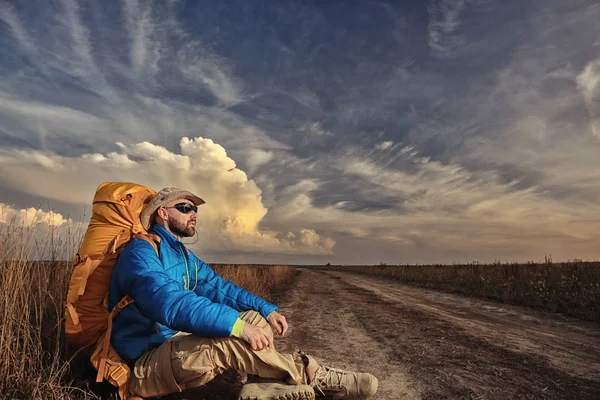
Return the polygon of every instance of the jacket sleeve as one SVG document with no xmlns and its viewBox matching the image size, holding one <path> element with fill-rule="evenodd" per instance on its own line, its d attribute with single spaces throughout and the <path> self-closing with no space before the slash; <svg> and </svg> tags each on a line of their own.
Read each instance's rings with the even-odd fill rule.
<svg viewBox="0 0 600 400">
<path fill-rule="evenodd" d="M 224 279 L 213 271 L 206 263 L 200 260 L 194 255 L 192 255 L 194 262 L 198 263 L 199 275 L 204 279 L 199 281 L 195 291 L 198 296 L 204 296 L 216 303 L 225 304 L 230 307 L 239 311 L 253 310 L 258 312 L 265 318 L 273 311 L 277 311 L 278 307 L 234 284 Z"/>
<path fill-rule="evenodd" d="M 127 247 L 120 257 L 124 267 L 121 277 L 121 286 L 124 292 L 131 295 L 140 311 L 148 317 L 172 329 L 203 336 L 212 336 L 225 337 L 230 336 L 235 322 L 239 316 L 239 312 L 227 305 L 214 302 L 189 290 L 185 290 L 180 283 L 172 279 L 165 273 L 160 260 L 150 244 L 142 240 L 134 239 L 135 243 Z"/>
</svg>

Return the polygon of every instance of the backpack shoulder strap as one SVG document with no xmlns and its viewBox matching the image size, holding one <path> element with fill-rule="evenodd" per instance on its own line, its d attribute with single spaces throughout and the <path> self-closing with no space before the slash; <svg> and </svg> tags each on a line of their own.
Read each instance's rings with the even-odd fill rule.
<svg viewBox="0 0 600 400">
<path fill-rule="evenodd" d="M 155 249 L 156 253 L 158 256 L 160 255 L 159 250 L 159 245 L 161 241 L 160 237 L 156 235 L 148 233 L 136 233 L 133 238 L 136 238 L 144 240 L 151 244 L 154 249 Z"/>
<path fill-rule="evenodd" d="M 108 316 L 107 329 L 103 338 L 102 338 L 96 351 L 92 356 L 92 362 L 97 368 L 97 382 L 102 382 L 104 377 L 111 378 L 113 384 L 119 388 L 119 394 L 122 400 L 127 398 L 126 385 L 129 378 L 129 369 L 125 363 L 111 362 L 111 355 L 114 351 L 110 345 L 110 340 L 112 332 L 112 324 L 114 319 L 119 313 L 123 309 L 135 301 L 131 296 L 126 295 L 115 306 Z M 151 244 L 158 256 L 159 250 L 160 237 L 149 233 L 136 233 L 133 237 L 144 240 Z M 107 362 L 111 363 L 111 367 L 107 367 Z"/>
</svg>

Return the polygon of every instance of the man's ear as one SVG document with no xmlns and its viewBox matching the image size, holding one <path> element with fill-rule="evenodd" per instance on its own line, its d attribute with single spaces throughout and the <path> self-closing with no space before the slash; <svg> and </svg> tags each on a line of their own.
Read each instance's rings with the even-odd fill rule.
<svg viewBox="0 0 600 400">
<path fill-rule="evenodd" d="M 168 215 L 167 211 L 163 207 L 159 207 L 157 211 L 157 215 L 161 217 L 162 219 L 166 221 L 168 219 Z"/>
</svg>

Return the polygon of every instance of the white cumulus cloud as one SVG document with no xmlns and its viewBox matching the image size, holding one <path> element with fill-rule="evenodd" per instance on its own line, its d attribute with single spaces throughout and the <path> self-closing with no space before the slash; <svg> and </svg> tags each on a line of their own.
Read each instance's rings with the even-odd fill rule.
<svg viewBox="0 0 600 400">
<path fill-rule="evenodd" d="M 45 211 L 39 208 L 31 208 L 17 209 L 10 205 L 2 203 L 0 203 L 0 223 L 5 224 L 11 223 L 28 227 L 44 224 L 51 227 L 58 227 L 68 223 L 72 223 L 71 219 L 66 218 L 59 213 L 55 213 L 53 210 Z"/>
<path fill-rule="evenodd" d="M 210 139 L 200 137 L 192 138 L 183 137 L 180 142 L 180 153 L 172 152 L 163 147 L 147 142 L 132 145 L 118 144 L 120 152 L 86 154 L 76 157 L 68 157 L 31 150 L 0 150 L 0 169 L 12 172 L 2 178 L 11 187 L 20 191 L 74 204 L 90 204 L 95 190 L 99 183 L 106 181 L 131 181 L 146 185 L 157 190 L 167 186 L 177 186 L 195 192 L 207 201 L 199 210 L 201 245 L 210 251 L 219 252 L 229 249 L 240 251 L 291 254 L 331 254 L 335 242 L 310 229 L 299 230 L 296 234 L 282 233 L 261 229 L 260 223 L 268 211 L 262 201 L 262 192 L 253 180 L 249 180 L 245 172 L 235 167 L 235 161 L 228 156 L 224 148 Z M 50 213 L 42 215 L 29 210 L 25 215 L 30 219 L 34 216 L 42 217 L 51 224 L 62 224 L 66 220 L 60 216 Z"/>
</svg>

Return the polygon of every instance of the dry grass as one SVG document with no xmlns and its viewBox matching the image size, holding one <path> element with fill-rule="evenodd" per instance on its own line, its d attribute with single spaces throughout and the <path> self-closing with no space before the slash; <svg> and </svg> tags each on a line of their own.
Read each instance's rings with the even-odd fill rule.
<svg viewBox="0 0 600 400">
<path fill-rule="evenodd" d="M 80 390 L 65 379 L 69 371 L 62 328 L 60 323 L 70 272 L 66 262 L 52 261 L 65 256 L 67 252 L 74 254 L 75 244 L 67 238 L 75 237 L 76 233 L 68 235 L 66 240 L 54 236 L 54 230 L 50 230 L 47 237 L 40 238 L 35 227 L 12 223 L 0 225 L 0 313 L 2 320 L 0 334 L 0 397 L 21 399 L 44 398 L 74 398 Z M 50 258 L 50 261 L 30 261 Z"/>
<path fill-rule="evenodd" d="M 40 239 L 39 229 L 14 224 L 0 224 L 0 317 L 2 321 L 0 331 L 0 399 L 94 399 L 100 396 L 116 398 L 109 384 L 98 385 L 93 382 L 91 366 L 86 357 L 76 355 L 66 344 L 62 323 L 63 310 L 71 269 L 70 263 L 62 260 L 69 259 L 75 254 L 82 237 L 81 232 L 69 232 L 61 239 L 51 230 Z M 282 266 L 215 266 L 216 271 L 235 283 L 257 294 L 268 298 L 273 288 L 284 284 L 294 277 L 297 272 L 294 268 Z"/>
<path fill-rule="evenodd" d="M 508 264 L 497 263 L 484 265 L 476 263 L 461 265 L 389 266 L 370 266 L 342 267 L 351 271 L 388 277 L 408 284 L 490 299 L 552 312 L 559 312 L 579 318 L 600 321 L 600 262 L 585 262 L 577 260 L 565 263 L 554 263 L 547 257 L 544 263 Z"/>
<path fill-rule="evenodd" d="M 270 298 L 274 290 L 282 287 L 289 283 L 300 271 L 287 266 L 275 265 L 226 265 L 212 264 L 212 269 L 224 278 L 249 291 L 263 298 Z"/>
</svg>

